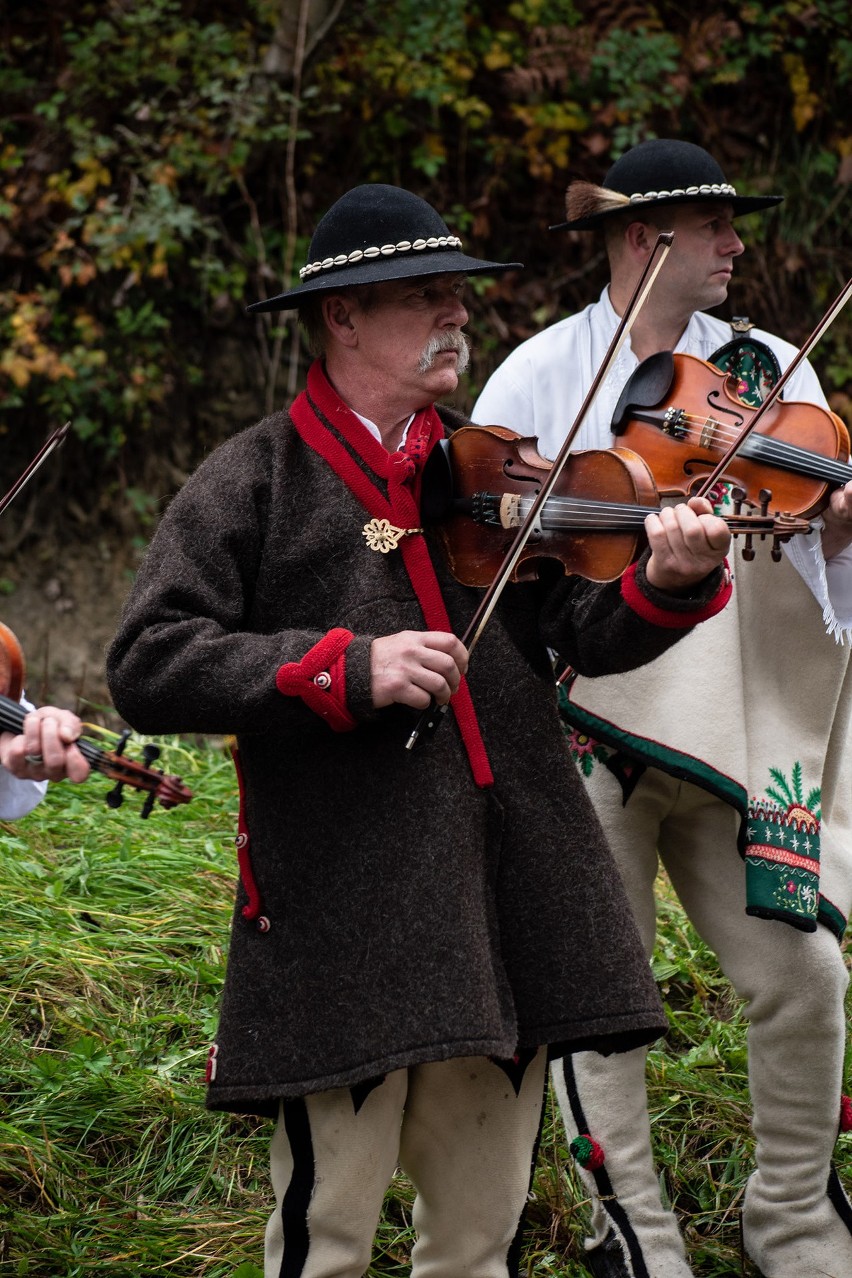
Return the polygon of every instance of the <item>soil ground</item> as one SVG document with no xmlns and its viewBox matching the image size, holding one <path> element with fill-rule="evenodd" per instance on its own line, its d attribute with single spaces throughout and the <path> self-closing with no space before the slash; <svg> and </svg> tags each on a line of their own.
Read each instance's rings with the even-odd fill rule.
<svg viewBox="0 0 852 1278">
<path fill-rule="evenodd" d="M 25 686 L 29 700 L 42 704 L 49 701 L 75 710 L 85 719 L 118 727 L 107 690 L 104 669 L 106 648 L 115 631 L 121 607 L 132 580 L 137 554 L 133 547 L 109 546 L 97 542 L 70 546 L 38 546 L 37 552 L 19 555 L 3 564 L 0 573 L 4 595 L 0 601 L 0 619 L 13 631 L 23 650 L 26 666 Z"/>
</svg>

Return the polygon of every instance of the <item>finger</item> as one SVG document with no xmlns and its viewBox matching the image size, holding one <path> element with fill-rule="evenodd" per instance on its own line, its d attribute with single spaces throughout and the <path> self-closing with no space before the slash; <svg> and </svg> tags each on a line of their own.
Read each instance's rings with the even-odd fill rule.
<svg viewBox="0 0 852 1278">
<path fill-rule="evenodd" d="M 53 716 L 41 718 L 40 751 L 30 753 L 40 753 L 43 759 L 43 771 L 48 780 L 55 781 L 61 780 L 67 774 L 66 758 L 68 747 L 61 737 L 59 720 Z"/>
<path fill-rule="evenodd" d="M 23 749 L 25 754 L 38 755 L 42 753 L 41 748 L 42 718 L 37 711 L 30 711 L 24 718 L 21 733 L 23 740 Z"/>
<path fill-rule="evenodd" d="M 713 515 L 713 507 L 709 500 L 705 497 L 693 497 L 688 500 L 687 507 L 697 514 L 702 514 Z"/>
<path fill-rule="evenodd" d="M 417 664 L 425 671 L 433 672 L 438 675 L 455 691 L 460 684 L 463 672 L 459 665 L 458 660 L 449 653 L 432 649 L 424 645 L 418 656 Z"/>
<path fill-rule="evenodd" d="M 450 657 L 461 674 L 467 673 L 469 654 L 459 638 L 452 633 L 440 632 L 424 632 L 420 637 L 424 646 L 434 651 L 440 651 Z"/>
<path fill-rule="evenodd" d="M 77 746 L 72 745 L 67 748 L 65 762 L 66 773 L 69 780 L 76 783 L 84 781 L 90 773 L 90 766 Z"/>
</svg>

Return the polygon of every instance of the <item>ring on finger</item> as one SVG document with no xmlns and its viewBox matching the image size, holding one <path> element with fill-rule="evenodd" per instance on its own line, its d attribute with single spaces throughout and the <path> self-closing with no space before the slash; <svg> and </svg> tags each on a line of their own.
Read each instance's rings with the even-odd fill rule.
<svg viewBox="0 0 852 1278">
<path fill-rule="evenodd" d="M 27 763 L 33 766 L 41 766 L 44 762 L 43 756 L 40 754 L 27 754 L 24 756 Z"/>
</svg>

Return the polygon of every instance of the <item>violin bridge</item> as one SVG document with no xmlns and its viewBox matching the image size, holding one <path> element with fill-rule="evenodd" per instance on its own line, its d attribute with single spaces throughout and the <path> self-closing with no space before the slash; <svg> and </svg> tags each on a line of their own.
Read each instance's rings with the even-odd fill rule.
<svg viewBox="0 0 852 1278">
<path fill-rule="evenodd" d="M 712 417 L 708 416 L 703 423 L 699 442 L 699 446 L 708 450 L 713 447 L 716 431 L 720 423 Z"/>
<path fill-rule="evenodd" d="M 506 493 L 501 496 L 499 512 L 501 526 L 506 529 L 514 529 L 521 526 L 525 517 L 521 504 L 520 494 Z M 543 535 L 543 531 L 540 511 L 533 522 L 531 533 L 532 537 L 539 538 Z"/>
<path fill-rule="evenodd" d="M 503 493 L 500 502 L 500 522 L 502 527 L 507 529 L 520 527 L 522 521 L 520 510 L 520 498 L 519 494 Z"/>
</svg>

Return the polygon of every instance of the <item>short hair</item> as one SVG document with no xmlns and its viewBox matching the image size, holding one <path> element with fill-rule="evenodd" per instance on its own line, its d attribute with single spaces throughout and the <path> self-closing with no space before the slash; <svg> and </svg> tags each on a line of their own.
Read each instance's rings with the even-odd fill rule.
<svg viewBox="0 0 852 1278">
<path fill-rule="evenodd" d="M 332 294 L 332 290 L 307 296 L 299 304 L 299 320 L 305 335 L 306 344 L 310 354 L 316 358 L 320 357 L 326 352 L 328 331 L 322 311 L 323 300 Z M 380 291 L 376 282 L 367 284 L 351 286 L 338 290 L 339 294 L 356 299 L 361 310 L 368 313 L 376 309 L 380 300 Z"/>
</svg>

